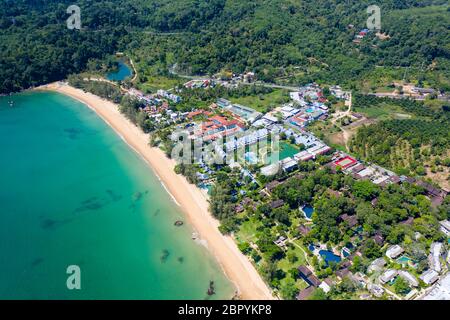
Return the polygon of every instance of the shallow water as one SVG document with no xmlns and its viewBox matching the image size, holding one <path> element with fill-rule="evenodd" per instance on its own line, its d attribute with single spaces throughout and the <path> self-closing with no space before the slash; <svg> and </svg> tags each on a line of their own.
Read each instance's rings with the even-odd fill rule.
<svg viewBox="0 0 450 320">
<path fill-rule="evenodd" d="M 234 289 L 208 251 L 191 239 L 192 229 L 186 222 L 182 227 L 173 226 L 176 220 L 185 220 L 183 214 L 139 155 L 133 151 L 92 111 L 82 104 L 68 97 L 55 93 L 40 92 L 15 95 L 11 97 L 0 97 L 0 298 L 47 299 L 226 299 L 232 296 Z M 78 265 L 81 271 L 81 290 L 68 290 L 66 284 L 67 277 L 66 270 L 69 265 Z M 215 282 L 216 294 L 210 298 L 206 295 L 210 280 Z M 13 108 L 8 102 L 13 99 Z"/>
</svg>

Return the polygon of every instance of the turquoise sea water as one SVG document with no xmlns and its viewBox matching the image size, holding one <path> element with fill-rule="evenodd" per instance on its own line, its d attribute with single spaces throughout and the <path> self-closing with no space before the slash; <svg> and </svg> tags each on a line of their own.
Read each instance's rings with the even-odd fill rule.
<svg viewBox="0 0 450 320">
<path fill-rule="evenodd" d="M 122 61 L 120 61 L 118 62 L 119 66 L 118 71 L 107 74 L 107 79 L 113 81 L 122 81 L 126 79 L 131 76 L 133 75 L 132 71 L 130 67 Z"/>
<path fill-rule="evenodd" d="M 0 97 L 0 299 L 20 298 L 31 299 L 206 299 L 210 280 L 215 281 L 216 293 L 212 298 L 231 298 L 234 289 L 208 251 L 190 238 L 194 230 L 186 223 L 180 228 L 173 225 L 177 219 L 185 220 L 183 215 L 143 160 L 122 141 L 95 113 L 78 102 L 58 93 L 23 93 L 10 97 Z M 66 286 L 68 265 L 78 265 L 81 270 L 81 290 L 69 291 Z M 8 103 L 11 99 L 15 102 L 12 108 Z"/>
</svg>

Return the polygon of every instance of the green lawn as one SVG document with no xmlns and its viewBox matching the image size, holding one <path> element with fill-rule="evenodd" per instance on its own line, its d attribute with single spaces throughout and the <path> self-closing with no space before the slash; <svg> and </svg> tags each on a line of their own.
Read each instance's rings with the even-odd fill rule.
<svg viewBox="0 0 450 320">
<path fill-rule="evenodd" d="M 301 265 L 307 264 L 304 254 L 301 249 L 295 246 L 293 249 L 289 249 L 286 253 L 286 257 L 283 259 L 278 262 L 277 267 L 282 270 L 286 273 L 286 277 L 280 281 L 281 286 L 289 284 L 292 278 L 290 274 L 289 275 L 289 270 L 297 268 Z M 301 278 L 296 280 L 295 284 L 296 288 L 300 290 L 305 289 L 309 285 Z M 294 253 L 298 260 L 295 262 L 290 262 L 287 256 L 291 254 Z"/>
<path fill-rule="evenodd" d="M 369 118 L 380 120 L 385 120 L 397 118 L 402 117 L 411 117 L 411 115 L 407 114 L 400 106 L 383 103 L 375 106 L 370 106 L 363 108 L 355 108 L 355 111 L 364 114 Z"/>
<path fill-rule="evenodd" d="M 148 89 L 150 92 L 154 92 L 158 90 L 158 89 L 162 89 L 166 90 L 174 88 L 174 87 L 183 83 L 183 80 L 176 78 L 170 78 L 162 76 L 148 76 L 146 82 L 138 85 L 139 89 L 140 89 L 146 93 Z"/>
<path fill-rule="evenodd" d="M 256 234 L 257 232 L 257 228 L 263 224 L 258 220 L 251 216 L 249 220 L 244 222 L 240 227 L 239 231 L 237 232 L 236 237 L 239 241 L 252 242 L 256 242 L 257 240 Z"/>
<path fill-rule="evenodd" d="M 288 91 L 280 89 L 275 89 L 274 91 L 268 94 L 264 94 L 253 96 L 248 96 L 236 98 L 232 98 L 229 100 L 233 103 L 244 105 L 263 113 L 267 111 L 269 107 L 275 107 L 280 105 L 290 100 L 289 99 Z"/>
</svg>

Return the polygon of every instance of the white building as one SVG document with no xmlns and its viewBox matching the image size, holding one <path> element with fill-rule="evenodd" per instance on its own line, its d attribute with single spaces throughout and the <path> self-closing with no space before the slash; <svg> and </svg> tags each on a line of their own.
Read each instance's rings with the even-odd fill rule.
<svg viewBox="0 0 450 320">
<path fill-rule="evenodd" d="M 444 233 L 449 237 L 450 235 L 450 222 L 449 220 L 445 220 L 440 222 L 440 230 Z"/>
<path fill-rule="evenodd" d="M 283 169 L 285 172 L 289 172 L 297 168 L 298 164 L 295 160 L 289 157 L 282 160 L 281 161 L 281 165 Z"/>
<path fill-rule="evenodd" d="M 398 245 L 394 245 L 394 246 L 389 247 L 387 251 L 386 252 L 386 256 L 391 259 L 394 259 L 401 255 L 404 251 L 403 248 Z"/>
<path fill-rule="evenodd" d="M 436 242 L 432 243 L 430 249 L 429 262 L 431 269 L 432 269 L 439 273 L 441 272 L 441 266 L 440 259 L 443 245 L 441 244 L 443 243 Z"/>
<path fill-rule="evenodd" d="M 280 162 L 273 164 L 267 166 L 260 169 L 262 175 L 268 176 L 272 176 L 277 174 L 279 172 L 280 168 Z"/>
<path fill-rule="evenodd" d="M 398 275 L 398 271 L 393 269 L 390 269 L 386 271 L 379 277 L 380 282 L 384 284 L 392 280 Z"/>
<path fill-rule="evenodd" d="M 435 270 L 429 269 L 420 276 L 420 278 L 425 284 L 430 285 L 434 283 L 439 279 L 439 275 Z"/>
<path fill-rule="evenodd" d="M 418 287 L 419 283 L 415 276 L 414 276 L 410 273 L 408 271 L 400 270 L 399 272 L 398 270 L 398 275 L 406 281 L 408 282 L 410 286 L 414 287 Z"/>
<path fill-rule="evenodd" d="M 381 286 L 374 284 L 370 284 L 368 287 L 369 291 L 375 296 L 377 297 L 381 297 L 383 295 L 384 291 L 384 290 Z"/>
<path fill-rule="evenodd" d="M 381 271 L 386 264 L 386 262 L 384 258 L 379 258 L 372 261 L 368 268 L 368 272 L 379 271 Z"/>
</svg>

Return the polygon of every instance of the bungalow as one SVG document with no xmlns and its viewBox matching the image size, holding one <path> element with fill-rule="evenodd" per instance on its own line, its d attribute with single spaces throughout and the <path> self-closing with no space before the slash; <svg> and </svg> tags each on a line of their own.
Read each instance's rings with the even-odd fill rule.
<svg viewBox="0 0 450 320">
<path fill-rule="evenodd" d="M 399 276 L 403 279 L 408 282 L 410 286 L 414 287 L 418 287 L 419 286 L 419 282 L 417 281 L 416 277 L 412 275 L 412 274 L 407 271 L 401 270 L 399 270 L 398 273 Z"/>
<path fill-rule="evenodd" d="M 334 284 L 331 278 L 327 278 L 318 286 L 326 293 L 327 293 L 331 291 L 331 288 Z"/>
<path fill-rule="evenodd" d="M 440 222 L 440 231 L 442 231 L 448 238 L 450 235 L 450 222 L 449 220 L 445 220 Z"/>
<path fill-rule="evenodd" d="M 281 182 L 277 181 L 279 180 L 275 180 L 265 185 L 265 190 L 270 194 L 277 186 L 281 185 Z"/>
<path fill-rule="evenodd" d="M 386 252 L 386 256 L 391 259 L 394 259 L 401 255 L 404 251 L 403 248 L 398 245 L 394 245 L 394 246 L 389 247 Z"/>
<path fill-rule="evenodd" d="M 316 289 L 312 286 L 310 286 L 305 289 L 299 292 L 299 293 L 296 298 L 298 300 L 307 300 L 312 294 L 315 290 Z"/>
<path fill-rule="evenodd" d="M 348 223 L 346 224 L 350 227 L 348 228 L 352 228 L 358 224 L 358 220 L 356 215 L 353 215 L 351 216 L 347 214 L 344 214 L 340 216 L 339 217 L 342 222 Z"/>
<path fill-rule="evenodd" d="M 387 176 L 382 176 L 380 177 L 376 177 L 372 182 L 377 185 L 382 186 L 388 185 L 387 184 L 388 180 L 390 183 L 390 178 Z"/>
<path fill-rule="evenodd" d="M 285 120 L 297 114 L 300 110 L 292 107 L 293 106 L 288 105 L 284 105 L 279 109 L 281 113 L 284 120 Z"/>
<path fill-rule="evenodd" d="M 356 175 L 359 179 L 363 179 L 368 178 L 374 174 L 375 172 L 374 168 L 368 167 L 367 168 L 357 173 Z"/>
<path fill-rule="evenodd" d="M 277 244 L 277 246 L 282 248 L 286 246 L 287 238 L 283 236 L 281 236 L 276 240 L 274 242 L 276 246 Z"/>
<path fill-rule="evenodd" d="M 301 128 L 304 128 L 308 123 L 309 122 L 307 118 L 300 115 L 293 117 L 288 121 L 291 123 L 291 124 Z"/>
<path fill-rule="evenodd" d="M 313 274 L 311 270 L 305 266 L 302 265 L 298 267 L 298 269 L 300 277 L 305 278 L 306 278 L 311 275 Z"/>
<path fill-rule="evenodd" d="M 379 298 L 382 297 L 383 293 L 384 293 L 384 289 L 380 286 L 375 284 L 372 284 L 368 286 L 369 291 L 375 296 Z"/>
<path fill-rule="evenodd" d="M 398 271 L 393 269 L 389 269 L 383 273 L 379 278 L 380 282 L 383 284 L 385 284 L 391 281 L 397 277 L 398 273 Z"/>
<path fill-rule="evenodd" d="M 349 269 L 350 268 L 344 268 L 342 269 L 341 269 L 335 272 L 335 275 L 342 280 L 348 275 L 351 273 Z"/>
<path fill-rule="evenodd" d="M 372 261 L 368 268 L 368 272 L 379 271 L 381 271 L 386 264 L 386 261 L 383 259 L 385 258 L 379 258 Z"/>
<path fill-rule="evenodd" d="M 297 230 L 304 236 L 306 236 L 311 232 L 311 228 L 308 226 L 304 225 L 300 225 Z"/>
<path fill-rule="evenodd" d="M 284 200 L 280 199 L 273 201 L 268 205 L 272 208 L 270 209 L 276 209 L 282 207 L 284 204 Z"/>
<path fill-rule="evenodd" d="M 347 169 L 351 172 L 350 173 L 356 174 L 365 169 L 366 168 L 363 164 L 359 163 L 360 164 L 357 164 Z"/>
<path fill-rule="evenodd" d="M 384 238 L 381 234 L 377 233 L 379 234 L 375 234 L 372 238 L 375 242 L 377 245 L 382 246 L 383 246 L 384 242 Z"/>
<path fill-rule="evenodd" d="M 412 226 L 414 222 L 414 218 L 413 217 L 409 217 L 409 218 L 400 222 L 401 225 L 405 225 Z"/>
<path fill-rule="evenodd" d="M 430 269 L 425 272 L 419 277 L 425 284 L 430 285 L 435 283 L 439 278 L 439 273 L 434 270 Z"/>
<path fill-rule="evenodd" d="M 429 264 L 431 268 L 432 269 L 439 273 L 441 272 L 441 264 L 440 260 L 443 244 L 439 242 L 435 242 L 431 244 L 430 250 L 430 254 L 428 258 L 429 260 Z"/>
<path fill-rule="evenodd" d="M 390 177 L 390 179 L 391 183 L 395 184 L 399 184 L 400 182 L 400 178 L 396 175 L 394 175 Z"/>
</svg>

